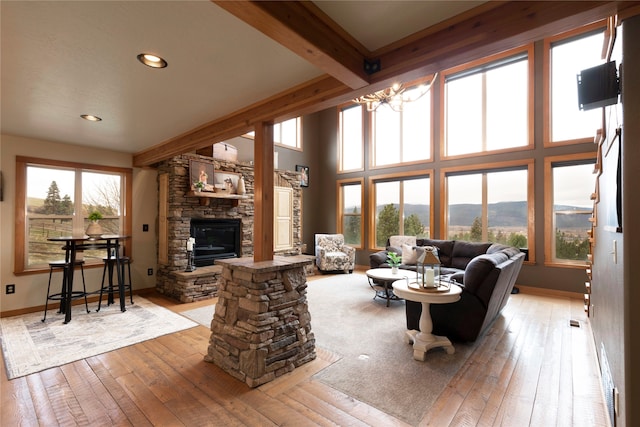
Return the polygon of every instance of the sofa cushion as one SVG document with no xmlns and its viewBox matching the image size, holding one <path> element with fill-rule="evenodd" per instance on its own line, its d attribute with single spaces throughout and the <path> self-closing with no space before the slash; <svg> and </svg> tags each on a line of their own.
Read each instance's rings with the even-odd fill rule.
<svg viewBox="0 0 640 427">
<path fill-rule="evenodd" d="M 372 268 L 376 268 L 387 262 L 387 252 L 385 251 L 380 251 L 370 255 L 370 265 Z"/>
<path fill-rule="evenodd" d="M 497 252 L 501 252 L 506 254 L 509 258 L 515 255 L 521 251 L 517 248 L 503 244 L 495 243 L 488 248 L 486 253 L 488 254 L 492 254 Z"/>
<path fill-rule="evenodd" d="M 491 245 L 491 243 L 483 243 L 460 241 L 456 241 L 453 247 L 451 265 L 453 268 L 466 269 L 468 263 L 474 258 L 487 252 L 487 250 Z"/>
<path fill-rule="evenodd" d="M 437 254 L 441 263 L 441 267 L 453 267 L 451 263 L 452 254 L 454 246 L 455 241 L 451 240 L 445 240 L 423 239 L 418 239 L 417 244 L 420 246 L 435 246 L 438 250 Z"/>
<path fill-rule="evenodd" d="M 483 284 L 486 280 L 491 279 L 491 274 L 495 267 L 510 258 L 507 255 L 501 252 L 496 252 L 498 253 L 480 255 L 471 260 L 468 264 L 464 274 L 464 284 L 467 291 L 478 296 L 487 305 L 492 289 L 485 287 L 484 291 L 489 291 L 489 295 L 480 294 Z"/>
</svg>

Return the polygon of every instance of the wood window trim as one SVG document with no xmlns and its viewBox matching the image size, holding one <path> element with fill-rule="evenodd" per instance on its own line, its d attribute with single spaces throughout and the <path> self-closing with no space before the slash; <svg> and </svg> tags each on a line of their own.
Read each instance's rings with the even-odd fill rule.
<svg viewBox="0 0 640 427">
<path fill-rule="evenodd" d="M 434 169 L 424 169 L 415 171 L 407 171 L 399 173 L 393 173 L 371 176 L 367 178 L 368 196 L 369 200 L 367 216 L 368 220 L 367 228 L 368 230 L 368 249 L 372 251 L 384 249 L 376 246 L 375 233 L 375 215 L 376 209 L 375 184 L 379 181 L 401 181 L 410 178 L 429 178 L 430 195 L 429 200 L 429 224 L 430 234 L 434 229 L 434 217 L 433 213 L 434 205 L 434 192 L 435 188 L 434 177 Z M 436 238 L 431 235 L 430 238 Z"/>
<path fill-rule="evenodd" d="M 439 78 L 439 123 L 440 131 L 439 140 L 440 160 L 450 160 L 476 157 L 529 150 L 534 148 L 535 92 L 535 65 L 534 44 L 531 43 L 526 45 L 497 54 L 463 64 L 443 71 Z M 527 52 L 528 70 L 528 108 L 527 119 L 529 124 L 528 129 L 528 144 L 524 146 L 511 148 L 448 156 L 444 155 L 446 146 L 445 109 L 445 86 L 446 76 L 458 73 L 462 71 L 471 69 L 512 56 Z"/>
<path fill-rule="evenodd" d="M 441 213 L 440 222 L 440 226 L 441 240 L 448 227 L 448 202 L 447 174 L 458 172 L 481 173 L 488 173 L 517 168 L 527 168 L 527 237 L 529 256 L 526 264 L 532 265 L 535 264 L 536 243 L 535 238 L 535 163 L 534 159 L 525 159 L 502 162 L 497 162 L 445 168 L 440 169 L 440 184 L 441 189 L 440 198 L 440 209 Z"/>
<path fill-rule="evenodd" d="M 582 138 L 560 141 L 551 141 L 551 102 L 552 98 L 551 89 L 551 58 L 550 51 L 553 44 L 560 41 L 565 40 L 579 36 L 583 34 L 601 29 L 607 31 L 607 20 L 601 20 L 591 24 L 549 37 L 543 39 L 543 61 L 542 78 L 543 102 L 542 106 L 543 126 L 543 147 L 546 148 L 588 143 L 593 143 L 593 137 L 587 136 Z M 605 44 L 608 40 L 605 36 Z"/>
<path fill-rule="evenodd" d="M 365 184 L 364 177 L 359 178 L 336 180 L 337 207 L 336 216 L 337 232 L 344 234 L 343 223 L 343 216 L 344 208 L 343 199 L 344 199 L 342 191 L 343 187 L 349 185 L 360 185 L 361 189 L 361 198 L 360 202 L 361 210 L 361 219 L 360 228 L 361 242 L 359 246 L 350 245 L 357 249 L 363 250 L 365 246 L 364 231 L 365 221 L 363 220 L 365 215 L 365 199 L 364 195 L 365 191 Z"/>
<path fill-rule="evenodd" d="M 14 275 L 39 274 L 48 271 L 48 268 L 27 268 L 24 256 L 26 247 L 26 201 L 27 167 L 33 163 L 45 167 L 60 167 L 117 173 L 123 176 L 124 200 L 122 216 L 123 220 L 123 234 L 130 236 L 132 232 L 132 189 L 133 173 L 131 168 L 124 168 L 81 163 L 22 156 L 16 156 L 15 205 L 14 218 L 15 222 L 14 235 Z M 131 239 L 126 239 L 122 244 L 127 253 L 132 254 L 133 246 Z"/>
<path fill-rule="evenodd" d="M 549 156 L 544 159 L 544 234 L 545 238 L 544 253 L 544 266 L 579 269 L 584 269 L 587 264 L 573 263 L 560 263 L 553 261 L 552 241 L 556 240 L 553 227 L 553 190 L 552 169 L 554 164 L 574 161 L 579 162 L 589 160 L 597 161 L 597 154 L 594 152 L 578 153 L 565 155 Z"/>
</svg>

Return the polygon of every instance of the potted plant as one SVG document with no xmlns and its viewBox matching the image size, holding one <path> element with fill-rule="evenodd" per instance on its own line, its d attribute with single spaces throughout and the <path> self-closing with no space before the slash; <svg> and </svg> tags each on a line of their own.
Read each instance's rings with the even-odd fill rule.
<svg viewBox="0 0 640 427">
<path fill-rule="evenodd" d="M 103 234 L 102 228 L 98 221 L 103 218 L 102 214 L 98 211 L 94 211 L 89 214 L 88 219 L 90 222 L 89 226 L 87 227 L 86 234 L 90 237 L 94 238 L 99 237 Z"/>
<path fill-rule="evenodd" d="M 197 181 L 193 183 L 193 187 L 194 186 L 196 192 L 200 192 L 204 189 L 205 185 L 206 184 L 202 181 Z"/>
<path fill-rule="evenodd" d="M 398 272 L 399 264 L 400 266 L 402 260 L 400 256 L 396 253 L 394 252 L 389 252 L 387 255 L 387 260 L 392 269 L 392 274 L 397 274 Z"/>
</svg>

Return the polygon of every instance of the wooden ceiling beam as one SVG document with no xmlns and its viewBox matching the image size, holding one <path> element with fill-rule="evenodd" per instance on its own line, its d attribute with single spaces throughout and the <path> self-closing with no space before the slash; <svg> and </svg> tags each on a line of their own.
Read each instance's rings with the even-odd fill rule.
<svg viewBox="0 0 640 427">
<path fill-rule="evenodd" d="M 358 42 L 322 11 L 310 1 L 244 1 L 212 0 L 215 4 L 289 49 L 325 72 L 353 89 L 361 88 L 368 85 L 368 77 L 364 70 L 365 57 L 368 53 L 367 49 Z"/>
</svg>

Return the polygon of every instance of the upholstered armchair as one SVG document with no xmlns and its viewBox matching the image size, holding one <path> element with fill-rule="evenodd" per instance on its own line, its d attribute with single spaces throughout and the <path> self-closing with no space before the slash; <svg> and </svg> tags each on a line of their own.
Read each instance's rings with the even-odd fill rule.
<svg viewBox="0 0 640 427">
<path fill-rule="evenodd" d="M 343 234 L 315 234 L 315 245 L 316 263 L 320 271 L 341 271 L 352 273 L 355 265 L 355 248 L 345 245 Z"/>
</svg>

